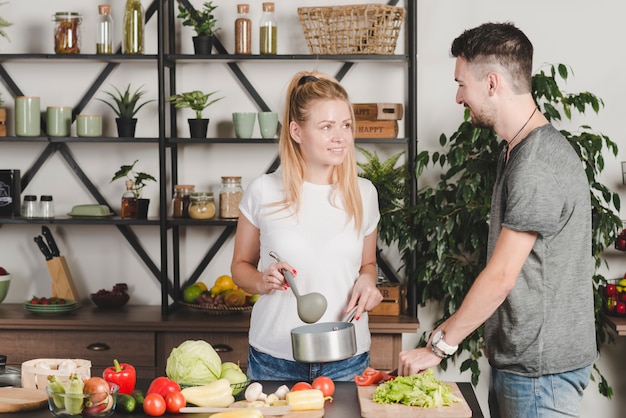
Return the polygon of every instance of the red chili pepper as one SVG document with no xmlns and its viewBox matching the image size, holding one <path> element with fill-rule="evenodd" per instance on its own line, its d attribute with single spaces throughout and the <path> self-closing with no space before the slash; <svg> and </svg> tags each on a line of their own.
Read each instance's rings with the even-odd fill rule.
<svg viewBox="0 0 626 418">
<path fill-rule="evenodd" d="M 131 394 L 135 388 L 136 382 L 136 370 L 132 365 L 124 363 L 120 364 L 116 358 L 113 366 L 106 368 L 103 372 L 103 376 L 104 380 L 110 383 L 116 383 L 119 387 L 119 393 L 124 394 Z"/>
<path fill-rule="evenodd" d="M 168 393 L 173 392 L 180 392 L 181 389 L 178 383 L 164 376 L 161 376 L 154 379 L 151 383 L 146 393 L 146 396 L 152 393 L 158 393 L 164 398 Z"/>
</svg>

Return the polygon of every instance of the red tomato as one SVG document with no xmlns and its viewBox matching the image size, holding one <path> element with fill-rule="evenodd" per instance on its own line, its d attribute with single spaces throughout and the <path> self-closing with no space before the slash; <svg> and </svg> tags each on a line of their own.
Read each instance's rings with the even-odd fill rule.
<svg viewBox="0 0 626 418">
<path fill-rule="evenodd" d="M 324 397 L 328 397 L 333 395 L 335 390 L 335 385 L 332 379 L 328 377 L 324 376 L 319 376 L 313 380 L 311 385 L 313 389 L 317 389 L 321 391 Z"/>
<path fill-rule="evenodd" d="M 181 408 L 186 406 L 186 401 L 184 395 L 180 392 L 171 392 L 166 395 L 165 400 L 167 412 L 177 414 L 179 413 Z"/>
<path fill-rule="evenodd" d="M 364 370 L 362 374 L 354 377 L 355 383 L 360 386 L 368 386 L 379 382 L 383 377 L 383 373 L 380 371 L 370 367 L 369 367 Z"/>
<path fill-rule="evenodd" d="M 295 384 L 292 386 L 291 391 L 297 391 L 301 390 L 312 389 L 313 387 L 307 382 L 299 382 Z"/>
<path fill-rule="evenodd" d="M 152 393 L 145 396 L 143 404 L 143 409 L 146 414 L 150 416 L 162 416 L 166 411 L 166 403 L 164 398 L 160 394 L 156 393 Z"/>
</svg>

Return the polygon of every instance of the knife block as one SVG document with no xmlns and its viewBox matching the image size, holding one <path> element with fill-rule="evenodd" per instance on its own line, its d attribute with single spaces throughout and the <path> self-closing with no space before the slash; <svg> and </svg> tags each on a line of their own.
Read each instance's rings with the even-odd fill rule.
<svg viewBox="0 0 626 418">
<path fill-rule="evenodd" d="M 77 305 L 80 306 L 80 299 L 68 266 L 64 256 L 57 256 L 46 262 L 52 279 L 52 297 L 56 297 L 75 300 Z"/>
</svg>

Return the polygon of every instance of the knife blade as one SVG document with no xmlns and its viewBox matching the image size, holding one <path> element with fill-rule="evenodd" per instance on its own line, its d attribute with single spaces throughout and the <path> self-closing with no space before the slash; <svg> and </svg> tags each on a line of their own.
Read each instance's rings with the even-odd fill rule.
<svg viewBox="0 0 626 418">
<path fill-rule="evenodd" d="M 39 235 L 35 237 L 34 236 L 34 240 L 37 244 L 40 250 L 45 257 L 47 261 L 52 259 L 53 258 L 51 254 L 49 249 L 44 242 L 43 237 Z"/>
<path fill-rule="evenodd" d="M 53 236 L 50 230 L 46 225 L 42 226 L 42 233 L 45 238 L 49 248 L 52 257 L 56 257 L 60 256 L 60 252 Z"/>
</svg>

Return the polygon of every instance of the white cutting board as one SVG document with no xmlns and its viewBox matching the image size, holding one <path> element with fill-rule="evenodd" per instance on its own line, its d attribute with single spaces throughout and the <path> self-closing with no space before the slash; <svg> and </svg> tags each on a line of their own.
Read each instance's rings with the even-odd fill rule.
<svg viewBox="0 0 626 418">
<path fill-rule="evenodd" d="M 48 397 L 46 391 L 38 389 L 16 388 L 0 388 L 0 413 L 26 411 L 38 409 L 45 407 L 48 402 Z"/>
</svg>

